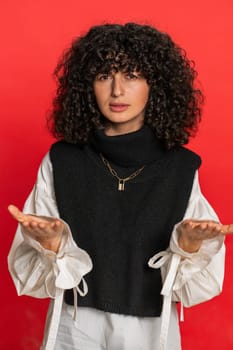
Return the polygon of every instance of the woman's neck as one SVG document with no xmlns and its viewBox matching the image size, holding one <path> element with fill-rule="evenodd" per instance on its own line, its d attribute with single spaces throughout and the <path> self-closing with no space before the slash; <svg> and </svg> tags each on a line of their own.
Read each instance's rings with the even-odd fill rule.
<svg viewBox="0 0 233 350">
<path fill-rule="evenodd" d="M 139 130 L 143 127 L 143 119 L 142 122 L 139 124 L 135 125 L 131 125 L 128 123 L 110 123 L 105 126 L 104 130 L 104 134 L 107 136 L 115 136 L 127 134 L 135 132 Z"/>
</svg>

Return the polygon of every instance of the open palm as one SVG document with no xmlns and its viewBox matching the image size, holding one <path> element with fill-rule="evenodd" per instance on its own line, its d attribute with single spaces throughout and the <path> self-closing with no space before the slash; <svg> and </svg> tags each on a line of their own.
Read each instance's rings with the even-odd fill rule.
<svg viewBox="0 0 233 350">
<path fill-rule="evenodd" d="M 233 232 L 233 224 L 227 225 L 223 225 L 219 223 L 214 221 L 202 220 L 185 220 L 178 226 L 177 230 L 179 235 L 179 244 L 182 249 L 188 252 L 193 252 L 198 251 L 200 247 L 203 240 L 210 239 L 215 237 L 221 235 L 229 234 Z"/>
<path fill-rule="evenodd" d="M 64 229 L 64 224 L 61 220 L 47 217 L 31 215 L 32 214 L 25 214 L 21 211 L 14 205 L 9 205 L 8 209 L 13 218 L 18 221 L 18 223 L 22 225 L 24 232 L 30 236 L 38 241 L 44 248 L 52 250 L 55 252 L 57 252 L 59 248 L 63 231 Z"/>
</svg>

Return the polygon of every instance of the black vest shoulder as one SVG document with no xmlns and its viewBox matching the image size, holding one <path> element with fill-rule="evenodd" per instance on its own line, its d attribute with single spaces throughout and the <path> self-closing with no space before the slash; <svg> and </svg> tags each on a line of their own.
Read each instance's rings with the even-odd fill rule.
<svg viewBox="0 0 233 350">
<path fill-rule="evenodd" d="M 167 249 L 172 231 L 175 224 L 183 219 L 191 192 L 195 173 L 201 163 L 200 157 L 191 151 L 182 147 L 166 152 L 162 158 L 148 165 L 140 175 L 127 183 L 125 191 L 119 192 L 116 185 L 116 180 L 108 171 L 97 153 L 89 146 L 82 147 L 62 142 L 58 142 L 53 145 L 50 151 L 50 156 L 53 168 L 55 194 L 60 216 L 70 225 L 73 236 L 78 245 L 89 253 L 93 261 L 93 269 L 86 277 L 89 288 L 87 296 L 79 299 L 79 304 L 111 312 L 141 316 L 159 316 L 161 312 L 162 300 L 160 294 L 162 285 L 160 271 L 151 269 L 147 265 L 148 260 L 157 252 Z M 68 291 L 65 296 L 66 303 L 73 304 L 72 294 Z"/>
</svg>

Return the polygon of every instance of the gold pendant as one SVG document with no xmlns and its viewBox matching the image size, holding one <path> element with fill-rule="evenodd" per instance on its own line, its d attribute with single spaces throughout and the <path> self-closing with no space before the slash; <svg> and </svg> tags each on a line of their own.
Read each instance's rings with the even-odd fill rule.
<svg viewBox="0 0 233 350">
<path fill-rule="evenodd" d="M 124 191 L 125 183 L 125 181 L 123 180 L 119 180 L 118 185 L 118 191 Z"/>
</svg>

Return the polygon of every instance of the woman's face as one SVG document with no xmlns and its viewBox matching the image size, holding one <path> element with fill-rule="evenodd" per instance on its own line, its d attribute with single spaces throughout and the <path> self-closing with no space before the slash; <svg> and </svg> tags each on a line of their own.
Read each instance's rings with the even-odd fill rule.
<svg viewBox="0 0 233 350">
<path fill-rule="evenodd" d="M 111 72 L 107 74 L 103 73 L 99 73 L 94 80 L 94 92 L 98 106 L 102 114 L 106 119 L 105 133 L 108 135 L 117 135 L 136 131 L 141 128 L 144 122 L 145 108 L 148 100 L 149 92 L 149 86 L 145 78 L 137 71 L 130 73 L 119 71 L 117 72 Z"/>
</svg>

